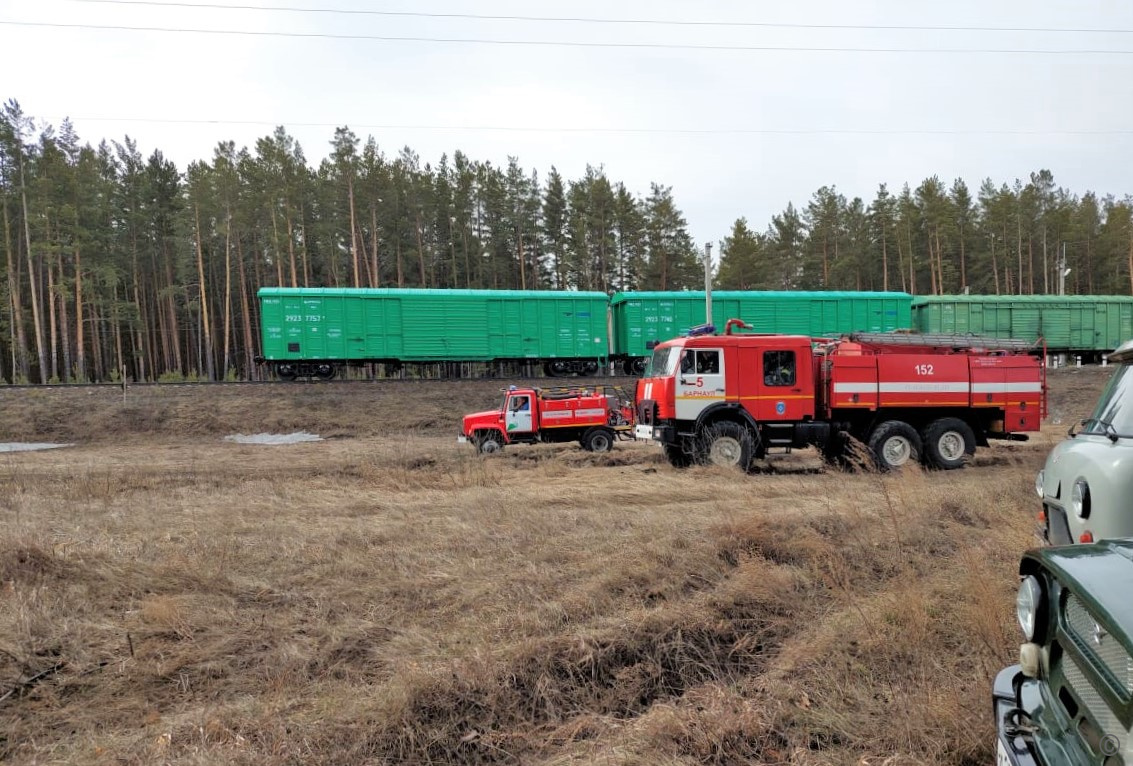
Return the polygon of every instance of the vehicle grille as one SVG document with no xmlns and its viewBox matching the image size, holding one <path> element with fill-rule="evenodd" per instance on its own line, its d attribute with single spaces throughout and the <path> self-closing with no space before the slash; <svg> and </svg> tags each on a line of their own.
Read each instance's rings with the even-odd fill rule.
<svg viewBox="0 0 1133 766">
<path fill-rule="evenodd" d="M 1103 735 L 1111 735 L 1117 739 L 1121 756 L 1127 760 L 1133 756 L 1133 738 L 1127 730 L 1123 728 L 1117 718 L 1087 676 L 1072 654 L 1066 652 L 1063 656 L 1063 674 L 1066 683 L 1075 693 L 1089 712 L 1092 719 L 1101 730 Z"/>
<path fill-rule="evenodd" d="M 1117 638 L 1102 630 L 1076 595 L 1070 594 L 1065 603 L 1065 618 L 1070 631 L 1077 637 L 1093 656 L 1100 661 L 1128 695 L 1133 695 L 1133 658 Z"/>
</svg>

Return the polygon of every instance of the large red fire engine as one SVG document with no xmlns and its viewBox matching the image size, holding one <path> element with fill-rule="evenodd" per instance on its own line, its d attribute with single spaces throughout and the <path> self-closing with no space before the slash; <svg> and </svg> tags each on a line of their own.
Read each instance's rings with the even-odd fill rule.
<svg viewBox="0 0 1133 766">
<path fill-rule="evenodd" d="M 473 443 L 480 453 L 499 452 L 506 444 L 523 443 L 578 441 L 585 450 L 606 453 L 620 436 L 631 440 L 633 409 L 626 392 L 616 386 L 594 386 L 578 389 L 557 389 L 521 388 L 512 385 L 505 393 L 499 409 L 466 415 L 463 419 L 460 441 Z"/>
<path fill-rule="evenodd" d="M 991 438 L 1025 440 L 1021 432 L 1038 431 L 1045 406 L 1045 373 L 1041 359 L 1029 353 L 1028 343 L 961 336 L 863 332 L 832 341 L 785 335 L 731 334 L 733 325 L 744 323 L 730 319 L 722 336 L 710 326 L 695 329 L 690 336 L 658 344 L 636 391 L 636 438 L 659 441 L 673 466 L 704 462 L 747 468 L 770 449 L 817 446 L 830 461 L 842 459 L 852 438 L 866 445 L 882 471 L 919 460 L 938 469 L 959 468 Z"/>
</svg>

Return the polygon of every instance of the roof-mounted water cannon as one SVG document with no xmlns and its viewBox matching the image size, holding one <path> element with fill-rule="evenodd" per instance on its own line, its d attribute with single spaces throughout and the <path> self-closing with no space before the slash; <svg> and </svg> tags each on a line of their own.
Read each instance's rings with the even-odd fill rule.
<svg viewBox="0 0 1133 766">
<path fill-rule="evenodd" d="M 689 329 L 686 333 L 687 337 L 695 337 L 707 335 L 712 335 L 716 333 L 716 328 L 714 324 L 709 323 L 696 326 Z"/>
<path fill-rule="evenodd" d="M 736 318 L 732 318 L 726 321 L 724 335 L 730 335 L 733 327 L 737 327 L 741 329 L 750 330 L 754 329 L 752 326 L 740 319 Z"/>
</svg>

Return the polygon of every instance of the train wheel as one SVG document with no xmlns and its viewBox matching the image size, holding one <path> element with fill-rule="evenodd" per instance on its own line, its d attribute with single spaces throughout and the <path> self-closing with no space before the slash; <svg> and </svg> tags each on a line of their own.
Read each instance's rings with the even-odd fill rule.
<svg viewBox="0 0 1133 766">
<path fill-rule="evenodd" d="M 632 375 L 637 376 L 641 376 L 645 371 L 648 361 L 645 357 L 635 358 L 627 363 L 628 372 Z"/>
<path fill-rule="evenodd" d="M 336 370 L 334 366 L 330 364 L 318 364 L 315 369 L 315 375 L 318 379 L 326 381 L 333 379 L 336 374 Z"/>
<path fill-rule="evenodd" d="M 930 466 L 942 470 L 951 470 L 962 467 L 976 451 L 975 433 L 967 423 L 957 418 L 941 418 L 928 425 L 924 431 L 924 447 L 926 460 Z"/>
<path fill-rule="evenodd" d="M 587 361 L 582 364 L 581 369 L 582 374 L 588 376 L 593 376 L 597 374 L 599 370 L 599 366 L 598 362 L 592 361 Z"/>
<path fill-rule="evenodd" d="M 548 376 L 555 377 L 559 377 L 567 375 L 570 371 L 569 363 L 559 360 L 548 362 L 545 366 L 545 371 Z"/>
<path fill-rule="evenodd" d="M 297 376 L 297 370 L 291 365 L 284 364 L 276 367 L 276 373 L 281 380 L 289 382 L 295 380 Z"/>
<path fill-rule="evenodd" d="M 901 421 L 892 420 L 882 422 L 871 434 L 868 445 L 879 470 L 884 472 L 900 469 L 907 465 L 918 461 L 922 450 L 921 438 L 910 425 Z"/>
</svg>

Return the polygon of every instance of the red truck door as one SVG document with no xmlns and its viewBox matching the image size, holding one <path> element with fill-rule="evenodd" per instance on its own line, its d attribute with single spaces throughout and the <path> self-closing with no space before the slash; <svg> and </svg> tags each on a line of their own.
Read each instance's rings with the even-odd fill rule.
<svg viewBox="0 0 1133 766">
<path fill-rule="evenodd" d="M 532 394 L 528 392 L 517 392 L 509 395 L 505 413 L 505 427 L 508 434 L 519 433 L 527 434 L 533 431 L 532 414 Z"/>
<path fill-rule="evenodd" d="M 759 422 L 799 421 L 814 414 L 815 403 L 814 398 L 813 366 L 810 349 L 799 347 L 757 348 L 755 377 L 756 393 L 753 411 L 756 418 Z"/>
</svg>

